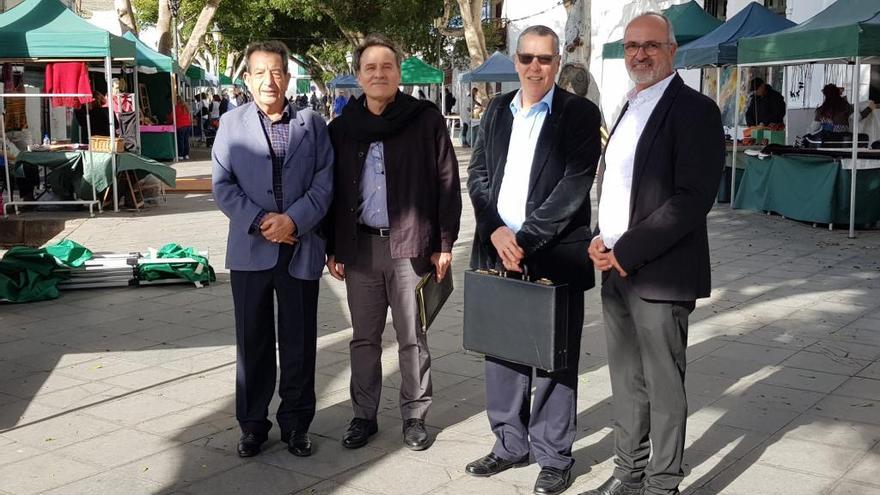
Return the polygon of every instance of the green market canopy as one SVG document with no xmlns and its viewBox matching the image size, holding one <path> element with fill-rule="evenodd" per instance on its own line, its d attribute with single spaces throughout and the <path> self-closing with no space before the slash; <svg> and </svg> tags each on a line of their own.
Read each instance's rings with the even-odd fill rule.
<svg viewBox="0 0 880 495">
<path fill-rule="evenodd" d="M 444 73 L 439 69 L 429 65 L 416 57 L 410 57 L 402 62 L 401 67 L 401 85 L 408 85 L 442 84 L 444 80 Z"/>
<path fill-rule="evenodd" d="M 693 0 L 686 3 L 672 6 L 662 11 L 672 25 L 676 35 L 677 45 L 682 46 L 705 35 L 722 24 L 722 21 L 710 15 L 698 4 Z M 624 59 L 622 44 L 622 39 L 603 44 L 603 59 Z"/>
<path fill-rule="evenodd" d="M 741 39 L 738 51 L 739 63 L 752 65 L 815 62 L 836 62 L 845 63 L 856 57 L 863 57 L 862 63 L 880 63 L 880 3 L 876 0 L 838 0 L 823 11 L 799 25 L 770 35 Z"/>
<path fill-rule="evenodd" d="M 26 0 L 0 16 L 0 56 L 4 59 L 86 59 L 111 57 L 115 59 L 135 59 L 135 44 L 91 24 L 68 9 L 58 0 Z"/>
</svg>

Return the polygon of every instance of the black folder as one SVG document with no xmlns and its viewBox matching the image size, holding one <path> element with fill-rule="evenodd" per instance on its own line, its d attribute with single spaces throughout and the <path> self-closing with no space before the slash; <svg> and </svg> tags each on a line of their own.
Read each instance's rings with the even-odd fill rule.
<svg viewBox="0 0 880 495">
<path fill-rule="evenodd" d="M 435 271 L 433 270 L 421 279 L 416 288 L 416 295 L 422 332 L 426 333 L 431 324 L 453 291 L 453 279 L 451 270 L 447 270 L 446 276 L 439 282 L 436 281 Z"/>
</svg>

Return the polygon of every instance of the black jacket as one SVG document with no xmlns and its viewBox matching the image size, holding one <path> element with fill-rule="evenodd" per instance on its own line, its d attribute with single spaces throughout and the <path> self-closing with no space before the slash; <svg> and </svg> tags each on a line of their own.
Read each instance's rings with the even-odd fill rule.
<svg viewBox="0 0 880 495">
<path fill-rule="evenodd" d="M 758 125 L 783 124 L 786 111 L 786 105 L 784 96 L 768 85 L 766 96 L 761 96 L 753 95 L 746 111 L 746 123 L 750 126 Z"/>
<path fill-rule="evenodd" d="M 532 165 L 526 208 L 526 220 L 516 236 L 517 242 L 526 254 L 525 262 L 532 275 L 568 283 L 587 289 L 594 285 L 593 270 L 585 251 L 591 237 L 589 192 L 594 180 L 598 159 L 601 153 L 599 108 L 590 101 L 565 91 L 556 86 L 551 111 L 546 117 L 538 139 Z M 468 170 L 468 187 L 476 218 L 476 229 L 471 260 L 471 268 L 494 268 L 500 266 L 500 261 L 489 236 L 498 228 L 505 225 L 497 212 L 497 203 L 505 168 L 513 118 L 509 107 L 516 91 L 492 99 L 482 119 Z"/>
<path fill-rule="evenodd" d="M 613 250 L 619 263 L 629 275 L 629 280 L 638 295 L 643 299 L 666 301 L 692 301 L 710 294 L 710 267 L 706 217 L 714 202 L 720 182 L 725 156 L 724 136 L 719 109 L 713 100 L 686 86 L 680 77 L 676 75 L 657 104 L 636 146 L 631 195 L 629 228 L 616 243 Z M 604 160 L 599 173 L 600 187 L 604 169 Z"/>
<path fill-rule="evenodd" d="M 383 141 L 386 171 L 387 203 L 391 233 L 390 240 L 391 256 L 396 259 L 428 256 L 436 252 L 450 252 L 458 236 L 462 206 L 458 163 L 442 114 L 434 107 L 424 111 L 414 119 L 413 123 L 391 138 Z M 335 255 L 339 263 L 354 263 L 357 257 L 357 238 L 360 233 L 357 227 L 360 198 L 359 186 L 370 143 L 360 143 L 347 134 L 343 120 L 349 117 L 344 113 L 329 124 L 328 129 L 335 155 L 334 182 L 334 200 L 325 224 L 328 254 Z"/>
</svg>

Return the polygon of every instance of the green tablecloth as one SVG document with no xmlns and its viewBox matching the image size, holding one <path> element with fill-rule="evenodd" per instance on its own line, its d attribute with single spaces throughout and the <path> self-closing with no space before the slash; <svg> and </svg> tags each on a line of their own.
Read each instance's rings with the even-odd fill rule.
<svg viewBox="0 0 880 495">
<path fill-rule="evenodd" d="M 112 184 L 112 166 L 110 153 L 81 151 L 73 152 L 23 152 L 18 155 L 15 166 L 18 172 L 25 164 L 41 166 L 48 168 L 47 182 L 57 194 L 74 193 L 80 198 L 91 198 L 91 188 L 93 184 L 98 192 L 102 192 Z M 129 153 L 117 154 L 117 172 L 133 170 L 141 179 L 150 173 L 169 186 L 174 187 L 176 183 L 176 170 L 169 166 L 141 156 Z"/>
<path fill-rule="evenodd" d="M 176 153 L 176 133 L 167 133 L 141 132 L 141 151 L 143 156 L 156 160 L 174 160 Z"/>
<path fill-rule="evenodd" d="M 746 157 L 747 166 L 736 192 L 734 207 L 762 211 L 771 211 L 796 220 L 820 223 L 849 224 L 850 183 L 851 171 L 843 169 L 838 160 L 826 157 L 798 155 L 775 155 L 763 160 L 753 157 Z M 874 227 L 880 220 L 880 169 L 864 169 L 857 172 L 857 187 L 855 224 L 862 227 Z"/>
</svg>

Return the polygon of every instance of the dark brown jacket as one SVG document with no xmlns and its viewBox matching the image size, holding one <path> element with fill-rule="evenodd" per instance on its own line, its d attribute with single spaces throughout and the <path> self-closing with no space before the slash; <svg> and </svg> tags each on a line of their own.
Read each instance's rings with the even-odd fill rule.
<svg viewBox="0 0 880 495">
<path fill-rule="evenodd" d="M 442 116 L 437 109 L 426 109 L 398 134 L 383 142 L 385 161 L 391 256 L 396 259 L 428 256 L 436 252 L 450 252 L 458 236 L 462 206 L 458 163 Z M 359 143 L 346 133 L 345 127 L 337 119 L 330 124 L 329 131 L 335 154 L 334 200 L 327 221 L 327 251 L 341 263 L 354 263 L 357 258 L 357 237 L 364 234 L 358 231 L 358 208 L 361 201 L 359 187 L 369 143 Z"/>
</svg>

